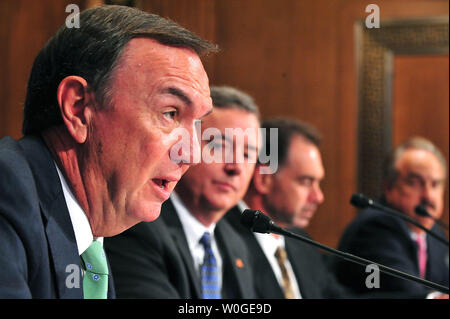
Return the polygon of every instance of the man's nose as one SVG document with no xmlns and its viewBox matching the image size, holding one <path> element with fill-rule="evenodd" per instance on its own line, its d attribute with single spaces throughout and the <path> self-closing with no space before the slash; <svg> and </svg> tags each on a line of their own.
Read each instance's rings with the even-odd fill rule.
<svg viewBox="0 0 450 319">
<path fill-rule="evenodd" d="M 434 194 L 435 190 L 432 184 L 430 183 L 425 183 L 422 190 L 421 202 L 425 204 L 430 204 L 433 202 L 434 198 Z"/>
<path fill-rule="evenodd" d="M 320 185 L 314 185 L 312 189 L 312 193 L 313 201 L 318 204 L 319 204 L 323 203 L 324 199 L 324 195 L 321 189 Z"/>
<path fill-rule="evenodd" d="M 200 141 L 198 137 L 197 133 L 195 129 L 179 129 L 176 133 L 179 137 L 178 141 L 172 146 L 171 153 L 171 159 L 175 162 L 179 164 L 183 164 L 191 166 L 199 163 L 201 158 L 201 150 Z"/>
<path fill-rule="evenodd" d="M 241 163 L 231 162 L 233 163 L 225 163 L 225 164 L 224 168 L 227 175 L 233 176 L 238 175 L 241 173 L 243 164 Z"/>
</svg>

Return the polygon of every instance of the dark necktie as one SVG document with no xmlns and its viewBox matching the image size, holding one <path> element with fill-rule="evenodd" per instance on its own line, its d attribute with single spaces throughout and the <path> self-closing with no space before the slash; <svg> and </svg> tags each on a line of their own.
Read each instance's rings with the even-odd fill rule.
<svg viewBox="0 0 450 319">
<path fill-rule="evenodd" d="M 201 291 L 203 299 L 220 299 L 221 295 L 219 283 L 219 273 L 216 259 L 213 253 L 211 246 L 211 235 L 209 232 L 205 232 L 199 242 L 203 245 L 205 253 L 204 256 L 204 260 L 200 270 L 201 276 Z"/>
</svg>

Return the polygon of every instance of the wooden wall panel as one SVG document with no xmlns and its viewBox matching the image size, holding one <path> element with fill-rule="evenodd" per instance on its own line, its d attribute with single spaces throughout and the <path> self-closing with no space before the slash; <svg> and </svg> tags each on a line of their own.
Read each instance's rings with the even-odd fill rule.
<svg viewBox="0 0 450 319">
<path fill-rule="evenodd" d="M 339 126 L 336 104 L 336 58 L 334 54 L 337 50 L 338 44 L 336 38 L 336 19 L 337 1 L 274 1 L 242 1 L 218 2 L 217 39 L 223 51 L 217 58 L 214 79 L 215 83 L 233 85 L 250 93 L 255 98 L 261 109 L 264 118 L 281 115 L 294 117 L 312 123 L 324 133 L 322 148 L 324 155 L 324 164 L 327 169 L 326 176 L 323 186 L 327 199 L 321 208 L 309 230 L 317 234 L 317 230 L 327 228 L 330 232 L 321 232 L 320 240 L 334 244 L 338 235 L 335 228 L 330 227 L 338 217 L 334 205 L 341 195 L 338 188 L 330 192 L 331 187 L 340 181 L 339 171 L 333 156 L 347 147 L 340 143 L 336 134 Z"/>
<path fill-rule="evenodd" d="M 380 8 L 381 19 L 411 18 L 444 16 L 448 16 L 449 1 L 405 0 L 382 0 L 374 2 L 370 2 L 359 0 L 350 0 L 346 1 L 339 1 L 337 13 L 337 37 L 338 49 L 334 52 L 337 62 L 337 71 L 335 80 L 336 90 L 336 106 L 339 110 L 337 135 L 340 143 L 344 145 L 344 149 L 334 154 L 333 158 L 339 171 L 340 179 L 338 183 L 331 185 L 327 192 L 335 193 L 336 188 L 343 187 L 333 204 L 336 211 L 335 215 L 331 215 L 328 211 L 321 211 L 312 225 L 311 233 L 317 238 L 323 238 L 328 244 L 336 244 L 339 239 L 341 233 L 349 222 L 356 216 L 356 211 L 348 203 L 351 194 L 357 190 L 357 117 L 358 108 L 357 101 L 356 63 L 354 26 L 356 21 L 364 20 L 367 15 L 364 8 L 370 3 L 376 3 Z M 331 218 L 332 222 L 328 223 L 335 229 L 329 241 L 324 237 L 327 229 L 324 219 Z"/>
<path fill-rule="evenodd" d="M 172 20 L 194 32 L 203 38 L 211 42 L 216 43 L 215 26 L 216 28 L 216 12 L 215 10 L 216 2 L 209 0 L 198 0 L 194 1 L 190 0 L 162 0 L 142 1 L 143 0 L 135 2 L 139 8 L 147 12 L 153 13 Z M 214 73 L 214 63 L 217 56 L 213 55 L 208 57 L 204 57 L 203 60 L 204 65 L 209 77 Z"/>
<path fill-rule="evenodd" d="M 9 135 L 18 139 L 21 135 L 21 128 L 23 116 L 23 105 L 25 100 L 26 88 L 30 71 L 35 57 L 48 40 L 64 22 L 69 13 L 64 12 L 66 7 L 69 3 L 80 4 L 81 1 L 67 0 L 62 1 L 58 0 L 32 1 L 22 0 L 2 1 L 0 16 L 0 30 L 7 30 L 1 32 L 1 42 L 3 46 L 0 64 L 3 81 L 0 92 L 0 98 L 2 104 L 0 115 L 2 117 L 0 135 Z"/>
<path fill-rule="evenodd" d="M 393 122 L 393 144 L 397 145 L 412 135 L 419 135 L 427 138 L 434 142 L 443 153 L 448 163 L 449 157 L 449 55 L 405 56 L 399 55 L 394 58 L 394 67 Z M 442 219 L 445 223 L 449 223 L 448 202 L 449 185 L 447 179 L 445 196 L 446 202 Z"/>
</svg>

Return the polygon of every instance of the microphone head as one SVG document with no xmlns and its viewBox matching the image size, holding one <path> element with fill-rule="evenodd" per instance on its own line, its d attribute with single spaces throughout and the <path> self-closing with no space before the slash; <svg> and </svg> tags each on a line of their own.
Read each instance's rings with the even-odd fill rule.
<svg viewBox="0 0 450 319">
<path fill-rule="evenodd" d="M 241 214 L 241 218 L 240 220 L 241 224 L 245 226 L 254 232 L 263 233 L 270 233 L 272 229 L 273 221 L 266 215 L 261 212 L 262 211 L 256 210 L 247 209 Z"/>
<path fill-rule="evenodd" d="M 368 197 L 363 194 L 359 193 L 356 193 L 352 195 L 350 202 L 352 205 L 358 208 L 365 208 L 371 205 L 371 201 Z"/>
<path fill-rule="evenodd" d="M 431 217 L 431 216 L 428 212 L 424 206 L 419 204 L 415 208 L 415 213 L 420 216 L 425 217 Z"/>
</svg>

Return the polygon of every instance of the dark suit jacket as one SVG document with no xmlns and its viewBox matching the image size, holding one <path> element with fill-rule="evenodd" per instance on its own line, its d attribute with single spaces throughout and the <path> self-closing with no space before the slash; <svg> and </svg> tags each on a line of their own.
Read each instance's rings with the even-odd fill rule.
<svg viewBox="0 0 450 319">
<path fill-rule="evenodd" d="M 109 257 L 116 284 L 117 297 L 122 298 L 168 298 L 175 299 L 182 298 L 186 299 L 191 298 L 196 299 L 201 297 L 200 279 L 196 270 L 180 220 L 170 199 L 163 204 L 160 217 L 153 222 L 140 223 L 119 235 L 105 240 L 105 247 Z M 214 232 L 216 237 L 223 261 L 223 281 L 222 294 L 223 298 L 254 298 L 253 279 L 248 260 L 248 253 L 241 239 L 225 221 L 221 220 L 217 224 Z"/>
<path fill-rule="evenodd" d="M 373 209 L 368 209 L 361 212 L 346 229 L 340 241 L 339 249 L 347 252 L 396 269 L 418 277 L 419 273 L 417 255 L 417 244 L 411 239 L 408 226 L 402 219 Z M 382 297 L 391 298 L 424 298 L 431 289 L 414 282 L 397 278 L 389 275 L 380 274 L 380 289 L 367 289 L 365 283 L 366 279 L 369 274 L 365 272 L 365 267 L 348 263 L 344 261 L 335 261 L 339 281 L 358 292 L 371 293 L 389 292 Z M 428 259 L 427 264 L 426 279 L 448 287 L 449 270 L 448 265 L 448 247 L 428 234 L 427 239 Z M 432 230 L 444 237 L 443 233 L 436 225 Z"/>
<path fill-rule="evenodd" d="M 302 298 L 308 299 L 329 298 L 349 297 L 346 293 L 345 289 L 339 285 L 327 267 L 324 258 L 316 248 L 308 244 L 291 238 L 285 237 L 285 246 L 288 258 L 291 264 L 298 283 Z M 252 254 L 255 277 L 255 286 L 257 298 L 272 299 L 280 299 L 284 298 L 283 292 L 262 249 L 253 233 L 240 223 L 240 219 L 241 213 L 238 207 L 235 207 L 226 214 L 225 218 L 243 238 Z M 301 235 L 309 237 L 305 232 L 297 228 L 289 230 Z"/>
<path fill-rule="evenodd" d="M 60 182 L 52 156 L 41 138 L 28 136 L 16 141 L 8 137 L 0 139 L 0 298 L 83 298 L 81 272 L 79 272 L 79 289 L 73 286 L 78 284 L 74 269 L 69 265 L 75 265 L 81 269 L 76 240 Z M 110 281 L 109 297 L 114 297 L 113 281 Z"/>
</svg>

